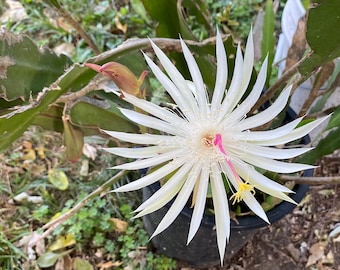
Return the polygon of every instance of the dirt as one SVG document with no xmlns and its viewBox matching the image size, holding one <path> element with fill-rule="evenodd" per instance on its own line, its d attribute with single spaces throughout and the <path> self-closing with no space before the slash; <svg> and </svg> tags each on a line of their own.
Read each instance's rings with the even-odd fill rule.
<svg viewBox="0 0 340 270">
<path fill-rule="evenodd" d="M 205 270 L 254 270 L 258 269 L 265 270 L 298 270 L 302 269 L 315 270 L 340 270 L 340 234 L 329 237 L 330 232 L 340 225 L 340 187 L 333 185 L 316 185 L 310 187 L 303 201 L 295 208 L 293 212 L 277 222 L 261 230 L 231 259 L 222 266 L 217 266 L 203 269 Z M 315 172 L 315 176 L 340 176 L 340 156 L 336 157 L 326 157 L 321 161 L 320 166 Z M 198 268 L 192 268 L 183 262 L 178 262 L 178 269 L 183 270 L 193 270 Z"/>
</svg>

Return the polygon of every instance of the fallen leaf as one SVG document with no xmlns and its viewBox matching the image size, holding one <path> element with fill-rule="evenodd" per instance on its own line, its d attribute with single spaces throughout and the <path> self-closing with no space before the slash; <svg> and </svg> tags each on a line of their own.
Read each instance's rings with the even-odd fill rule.
<svg viewBox="0 0 340 270">
<path fill-rule="evenodd" d="M 48 171 L 48 179 L 52 185 L 61 190 L 65 190 L 68 188 L 69 182 L 67 177 L 65 173 L 62 171 L 58 169 L 53 168 Z"/>
<path fill-rule="evenodd" d="M 113 262 L 111 261 L 107 262 L 101 262 L 96 265 L 100 270 L 111 269 L 113 267 L 118 267 L 122 265 L 122 262 L 118 261 Z"/>
<path fill-rule="evenodd" d="M 19 1 L 10 0 L 6 0 L 5 3 L 8 7 L 9 8 L 6 8 L 4 13 L 2 14 L 0 18 L 0 22 L 4 24 L 8 22 L 14 23 L 26 19 L 28 16 L 25 9 Z"/>
<path fill-rule="evenodd" d="M 306 267 L 308 267 L 314 264 L 321 259 L 324 255 L 324 244 L 319 242 L 311 246 L 310 251 L 309 249 L 310 255 L 307 262 Z"/>
<path fill-rule="evenodd" d="M 78 257 L 76 258 L 75 259 L 73 263 L 73 269 L 76 270 L 93 270 L 93 266 L 87 261 Z"/>
<path fill-rule="evenodd" d="M 84 155 L 89 158 L 93 160 L 95 160 L 95 159 L 97 155 L 97 149 L 93 146 L 87 143 L 84 143 L 83 147 L 83 151 L 82 149 Z"/>
<path fill-rule="evenodd" d="M 125 232 L 128 226 L 128 223 L 125 221 L 121 220 L 117 218 L 111 218 L 109 219 L 112 223 L 113 222 L 115 229 L 118 232 Z"/>
<path fill-rule="evenodd" d="M 56 241 L 50 245 L 49 250 L 50 251 L 54 251 L 76 244 L 76 241 L 73 235 L 69 234 L 68 234 L 64 237 L 62 236 L 58 237 Z"/>
</svg>

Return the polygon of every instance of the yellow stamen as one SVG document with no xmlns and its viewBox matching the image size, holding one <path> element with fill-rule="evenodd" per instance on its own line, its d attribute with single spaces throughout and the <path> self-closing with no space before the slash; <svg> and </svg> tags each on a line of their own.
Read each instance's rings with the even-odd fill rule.
<svg viewBox="0 0 340 270">
<path fill-rule="evenodd" d="M 236 193 L 233 194 L 230 198 L 230 200 L 233 200 L 232 204 L 238 203 L 243 199 L 247 192 L 251 192 L 253 195 L 255 194 L 254 185 L 251 185 L 247 182 L 242 182 L 239 186 L 239 187 Z"/>
</svg>

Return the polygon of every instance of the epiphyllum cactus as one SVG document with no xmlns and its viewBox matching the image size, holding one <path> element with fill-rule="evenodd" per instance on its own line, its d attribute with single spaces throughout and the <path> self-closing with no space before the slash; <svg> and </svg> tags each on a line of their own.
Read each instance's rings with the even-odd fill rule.
<svg viewBox="0 0 340 270">
<path fill-rule="evenodd" d="M 218 32 L 216 48 L 217 70 L 215 88 L 211 100 L 209 100 L 205 85 L 195 60 L 185 43 L 181 40 L 182 49 L 193 81 L 186 81 L 181 74 L 167 57 L 155 44 L 151 43 L 157 57 L 165 70 L 166 74 L 145 54 L 145 58 L 153 73 L 177 105 L 177 113 L 130 94 L 123 91 L 123 99 L 150 115 L 122 108 L 120 110 L 126 117 L 140 125 L 156 130 L 158 134 L 135 134 L 111 131 L 105 131 L 108 135 L 127 142 L 147 146 L 136 148 L 107 148 L 108 152 L 124 157 L 139 160 L 112 167 L 116 169 L 136 170 L 158 166 L 147 175 L 115 190 L 117 192 L 137 190 L 167 177 L 167 182 L 151 197 L 136 209 L 137 218 L 157 210 L 174 198 L 174 202 L 154 232 L 153 237 L 166 229 L 176 218 L 187 202 L 192 193 L 192 204 L 194 208 L 187 241 L 190 242 L 199 228 L 205 206 L 208 188 L 210 184 L 212 194 L 216 224 L 217 240 L 221 261 L 223 260 L 226 244 L 230 234 L 230 221 L 228 199 L 233 203 L 244 201 L 251 210 L 262 219 L 269 223 L 266 214 L 254 195 L 258 190 L 295 204 L 287 194 L 293 191 L 266 177 L 255 169 L 259 168 L 279 173 L 292 173 L 314 167 L 309 165 L 279 161 L 292 158 L 307 152 L 311 148 L 275 148 L 304 136 L 321 123 L 325 118 L 297 127 L 302 117 L 275 129 L 266 131 L 252 131 L 252 129 L 267 123 L 277 116 L 286 106 L 290 93 L 291 87 L 287 87 L 270 107 L 255 115 L 247 117 L 247 114 L 260 96 L 266 79 L 267 60 L 264 61 L 252 90 L 241 103 L 241 99 L 247 89 L 253 68 L 254 52 L 252 34 L 249 35 L 244 57 L 238 45 L 234 71 L 230 87 L 226 91 L 227 77 L 227 59 L 221 38 Z M 224 175 L 233 194 L 227 194 L 222 174 Z"/>
</svg>

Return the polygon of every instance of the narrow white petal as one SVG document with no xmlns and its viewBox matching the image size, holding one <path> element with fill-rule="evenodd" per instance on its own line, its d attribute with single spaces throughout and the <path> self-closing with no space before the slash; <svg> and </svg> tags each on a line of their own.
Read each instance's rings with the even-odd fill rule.
<svg viewBox="0 0 340 270">
<path fill-rule="evenodd" d="M 252 35 L 251 31 L 248 36 L 244 58 L 244 60 L 242 64 L 242 70 L 236 70 L 236 66 L 235 65 L 234 73 L 234 75 L 236 71 L 238 72 L 237 76 L 241 77 L 241 79 L 240 83 L 236 83 L 235 85 L 231 84 L 230 88 L 227 95 L 230 100 L 229 111 L 228 109 L 227 113 L 230 113 L 236 106 L 240 101 L 245 92 L 246 91 L 250 81 L 251 75 L 253 70 L 254 56 L 254 47 Z M 237 54 L 242 54 L 242 52 L 238 50 Z M 234 76 L 233 79 L 234 81 Z M 230 96 L 229 94 L 230 91 Z"/>
<path fill-rule="evenodd" d="M 179 167 L 185 162 L 185 159 L 182 159 L 180 163 L 178 159 L 176 162 L 170 162 L 153 172 L 139 179 L 125 185 L 114 190 L 114 192 L 123 192 L 137 190 L 149 185 L 153 184 L 177 169 Z"/>
<path fill-rule="evenodd" d="M 111 169 L 134 170 L 148 168 L 156 165 L 161 164 L 167 161 L 174 159 L 178 157 L 182 157 L 183 155 L 183 150 L 181 149 L 175 149 L 175 150 L 161 154 L 158 155 L 150 158 L 144 159 L 139 160 L 128 163 L 123 164 L 112 167 Z"/>
<path fill-rule="evenodd" d="M 168 148 L 164 149 L 163 147 L 157 146 L 151 146 L 149 147 L 128 148 L 122 148 L 118 147 L 112 148 L 103 148 L 106 152 L 123 157 L 130 158 L 136 158 L 134 159 L 143 158 L 147 158 L 156 156 L 167 151 L 171 150 L 171 148 Z"/>
<path fill-rule="evenodd" d="M 195 100 L 191 92 L 187 89 L 185 80 L 181 73 L 177 69 L 173 64 L 169 58 L 151 41 L 152 46 L 159 60 L 174 84 L 176 85 L 175 90 L 171 89 L 167 87 L 160 81 L 165 88 L 175 101 L 177 105 L 181 107 L 182 110 L 186 108 L 181 106 L 182 105 L 177 102 L 178 98 L 181 102 L 187 103 L 186 104 L 193 107 L 190 108 L 195 112 L 199 111 L 198 110 Z M 161 72 L 159 68 L 150 60 L 152 62 L 153 66 L 157 68 Z M 155 73 L 153 74 L 157 77 Z M 148 62 L 149 63 L 148 59 L 146 59 Z M 150 66 L 149 64 L 150 68 L 153 68 Z"/>
<path fill-rule="evenodd" d="M 216 41 L 216 49 L 217 69 L 215 86 L 211 103 L 211 108 L 212 112 L 219 109 L 220 106 L 224 95 L 227 81 L 228 73 L 228 69 L 226 53 L 220 33 L 217 30 Z"/>
<path fill-rule="evenodd" d="M 266 80 L 267 66 L 267 58 L 266 58 L 262 66 L 257 78 L 255 85 L 254 85 L 252 90 L 244 101 L 237 107 L 236 107 L 234 111 L 233 110 L 225 121 L 229 122 L 230 123 L 237 122 L 246 115 L 259 98 L 263 90 L 264 85 Z"/>
<path fill-rule="evenodd" d="M 211 167 L 212 171 L 211 187 L 212 191 L 213 201 L 215 216 L 216 229 L 217 237 L 217 241 L 221 262 L 223 264 L 224 255 L 226 246 L 226 242 L 229 238 L 230 234 L 230 217 L 229 212 L 228 201 L 222 177 L 220 171 L 214 163 Z"/>
<path fill-rule="evenodd" d="M 129 109 L 120 108 L 120 110 L 126 117 L 135 122 L 141 125 L 148 127 L 165 132 L 170 134 L 182 136 L 186 133 L 181 129 L 155 117 L 136 112 L 137 111 L 127 110 Z"/>
<path fill-rule="evenodd" d="M 273 172 L 284 173 L 292 173 L 300 171 L 309 170 L 307 169 L 315 168 L 315 166 L 308 165 L 306 164 L 292 163 L 284 162 L 266 158 L 260 157 L 256 155 L 245 155 L 241 158 L 248 163 L 253 165 Z"/>
<path fill-rule="evenodd" d="M 155 104 L 144 99 L 137 98 L 137 97 L 124 92 L 124 99 L 139 108 L 148 113 L 174 125 L 184 128 L 186 127 L 187 121 L 179 116 L 173 112 L 169 111 L 167 108 L 161 107 Z"/>
<path fill-rule="evenodd" d="M 238 124 L 238 128 L 241 130 L 245 130 L 260 126 L 270 121 L 276 117 L 285 107 L 287 103 L 289 98 L 292 85 L 291 85 L 285 89 L 275 101 L 273 104 L 263 111 L 256 114 L 243 120 Z"/>
<path fill-rule="evenodd" d="M 181 38 L 181 44 L 184 56 L 186 60 L 195 88 L 197 95 L 197 99 L 198 103 L 201 113 L 207 113 L 207 95 L 203 80 L 198 66 L 192 54 L 189 50 L 187 46 Z"/>
<path fill-rule="evenodd" d="M 252 194 L 248 191 L 244 197 L 243 196 L 243 200 L 247 205 L 250 209 L 250 210 L 269 224 L 271 224 L 270 223 L 267 216 L 262 207 Z"/>
<path fill-rule="evenodd" d="M 232 110 L 233 110 L 236 105 L 238 101 L 237 96 L 240 86 L 242 82 L 243 58 L 241 50 L 240 45 L 238 45 L 237 50 L 234 69 L 231 84 L 223 100 L 220 110 L 219 118 L 217 120 L 218 122 L 225 118 Z"/>
<path fill-rule="evenodd" d="M 249 143 L 244 142 L 246 143 L 240 143 L 240 145 L 235 146 L 231 146 L 230 151 L 232 153 L 232 149 L 236 149 L 234 151 L 241 157 L 248 154 L 256 155 L 267 158 L 278 159 L 276 160 L 285 159 L 289 159 L 295 157 L 296 157 L 309 151 L 313 149 L 314 148 L 292 148 L 284 149 L 272 147 L 268 147 Z"/>
<path fill-rule="evenodd" d="M 238 160 L 234 160 L 233 163 L 234 164 L 238 174 L 246 181 L 250 180 L 249 181 L 250 184 L 261 187 L 261 191 L 262 190 L 267 193 L 270 194 L 271 190 L 280 192 L 293 193 L 293 191 L 289 189 L 289 188 L 274 181 L 268 178 L 254 169 L 253 167 L 243 162 Z"/>
<path fill-rule="evenodd" d="M 193 165 L 191 161 L 190 163 L 186 163 L 181 166 L 171 178 L 167 180 L 167 182 L 155 193 L 146 201 L 139 206 L 134 212 L 138 212 L 143 211 L 137 216 L 142 216 L 158 209 L 167 203 L 179 191 L 187 177 L 188 172 L 189 172 Z M 164 203 L 163 205 L 154 210 L 150 211 L 150 209 L 153 209 L 153 205 L 155 204 L 159 205 L 161 201 Z"/>
<path fill-rule="evenodd" d="M 112 131 L 102 130 L 104 132 L 110 136 L 117 139 L 127 142 L 138 144 L 152 144 L 157 145 L 161 143 L 162 142 L 167 142 L 165 141 L 171 142 L 174 138 L 174 136 L 161 135 L 151 134 L 141 134 L 129 133 Z"/>
<path fill-rule="evenodd" d="M 202 169 L 201 172 L 199 179 L 197 194 L 196 195 L 196 199 L 192 216 L 190 224 L 190 227 L 188 235 L 187 243 L 188 245 L 198 230 L 202 219 L 205 208 L 207 192 L 208 188 L 209 178 L 209 170 L 207 169 Z"/>
<path fill-rule="evenodd" d="M 296 202 L 284 193 L 295 193 L 287 187 L 276 182 L 259 173 L 255 169 L 250 167 L 249 165 L 244 163 L 240 161 L 235 161 L 234 164 L 237 171 L 240 176 L 261 191 L 277 198 L 287 201 L 291 203 L 296 204 Z"/>
<path fill-rule="evenodd" d="M 262 145 L 275 145 L 284 144 L 293 141 L 302 137 L 306 135 L 312 130 L 318 126 L 324 121 L 330 117 L 330 115 L 325 117 L 315 120 L 314 121 L 295 129 L 288 133 L 287 133 L 281 137 L 277 137 L 272 139 L 264 139 L 258 142 Z"/>
<path fill-rule="evenodd" d="M 182 210 L 187 202 L 197 180 L 198 179 L 194 176 L 198 173 L 192 173 L 194 174 L 189 174 L 188 178 L 185 182 L 183 186 L 177 196 L 175 200 L 168 211 L 163 218 L 157 227 L 151 238 L 155 236 L 163 231 L 170 226 Z M 197 165 L 194 165 L 193 171 L 201 169 L 200 168 L 200 164 L 195 164 Z"/>
<path fill-rule="evenodd" d="M 242 139 L 246 141 L 250 141 L 256 143 L 257 141 L 262 145 L 266 146 L 267 145 L 278 145 L 276 144 L 268 144 L 265 142 L 272 142 L 276 141 L 276 139 L 280 140 L 284 137 L 293 132 L 294 132 L 294 128 L 301 122 L 302 118 L 303 117 L 301 117 L 292 121 L 287 124 L 272 130 L 260 131 L 247 131 L 243 132 L 239 138 L 240 139 Z"/>
</svg>

